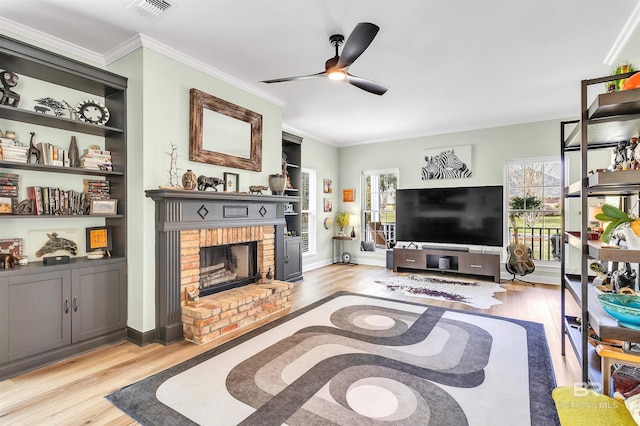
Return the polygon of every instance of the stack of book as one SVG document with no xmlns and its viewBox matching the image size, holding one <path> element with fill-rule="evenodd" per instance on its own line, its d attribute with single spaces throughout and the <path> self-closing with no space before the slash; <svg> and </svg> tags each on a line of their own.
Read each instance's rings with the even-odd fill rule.
<svg viewBox="0 0 640 426">
<path fill-rule="evenodd" d="M 19 175 L 12 173 L 0 173 L 0 203 L 2 206 L 0 207 L 1 213 L 13 213 L 14 208 L 18 203 L 18 185 Z M 11 198 L 11 202 L 7 201 Z"/>
<path fill-rule="evenodd" d="M 72 190 L 63 190 L 59 188 L 47 187 L 31 186 L 27 188 L 28 197 L 33 203 L 33 208 L 34 214 L 41 215 L 82 215 L 86 214 L 86 206 L 84 194 L 80 192 Z"/>
<path fill-rule="evenodd" d="M 7 161 L 23 163 L 27 163 L 27 157 L 28 147 L 24 146 L 17 145 L 13 139 L 5 138 L 0 137 L 0 160 Z"/>
<path fill-rule="evenodd" d="M 103 200 L 110 199 L 110 181 L 104 180 L 84 179 L 84 190 L 88 206 L 92 200 Z"/>
<path fill-rule="evenodd" d="M 81 158 L 81 167 L 87 169 L 107 171 L 112 171 L 113 169 L 111 153 L 110 151 L 90 148 L 91 149 L 85 149 L 83 154 Z"/>
<path fill-rule="evenodd" d="M 40 159 L 41 164 L 48 165 L 58 166 L 63 167 L 69 167 L 69 160 L 67 152 L 56 145 L 43 142 L 41 142 L 36 145 L 40 151 L 41 161 Z"/>
</svg>

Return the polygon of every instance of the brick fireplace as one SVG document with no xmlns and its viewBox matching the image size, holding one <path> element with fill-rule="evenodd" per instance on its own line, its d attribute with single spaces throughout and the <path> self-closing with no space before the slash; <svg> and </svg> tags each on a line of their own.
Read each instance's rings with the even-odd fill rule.
<svg viewBox="0 0 640 426">
<path fill-rule="evenodd" d="M 280 281 L 283 271 L 276 270 L 276 258 L 282 255 L 284 248 L 284 205 L 292 200 L 288 196 L 190 191 L 161 189 L 146 191 L 146 195 L 156 202 L 156 320 L 155 341 L 165 344 L 170 344 L 183 338 L 200 343 L 207 341 L 219 334 L 244 325 L 291 305 L 291 290 L 292 284 Z M 239 244 L 257 242 L 256 267 L 263 275 L 260 281 L 194 300 L 198 296 L 201 278 L 200 253 L 205 247 Z M 275 279 L 267 283 L 267 272 L 270 268 Z M 196 324 L 201 330 L 194 330 Z M 234 300 L 228 299 L 231 294 Z"/>
</svg>

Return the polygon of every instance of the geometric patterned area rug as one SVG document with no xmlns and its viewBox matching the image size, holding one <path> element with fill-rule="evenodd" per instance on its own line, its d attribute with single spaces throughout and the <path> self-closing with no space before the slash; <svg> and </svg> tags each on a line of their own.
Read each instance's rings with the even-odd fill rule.
<svg viewBox="0 0 640 426">
<path fill-rule="evenodd" d="M 480 282 L 468 281 L 455 279 L 448 279 L 412 274 L 407 276 L 395 276 L 389 277 L 384 280 L 377 280 L 376 283 L 385 285 L 388 292 L 400 292 L 410 296 L 416 296 L 448 301 L 463 303 L 476 308 L 486 309 L 502 302 L 494 298 L 492 294 L 507 291 L 497 283 L 484 281 Z"/>
<path fill-rule="evenodd" d="M 559 425 L 551 393 L 556 384 L 544 330 L 541 324 L 345 292 L 339 292 L 189 360 L 111 394 L 106 398 L 142 425 L 385 425 Z"/>
</svg>

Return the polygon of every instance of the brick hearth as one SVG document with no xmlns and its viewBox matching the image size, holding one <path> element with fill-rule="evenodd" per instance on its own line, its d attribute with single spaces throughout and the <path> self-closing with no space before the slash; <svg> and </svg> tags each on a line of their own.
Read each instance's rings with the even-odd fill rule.
<svg viewBox="0 0 640 426">
<path fill-rule="evenodd" d="M 255 322 L 279 311 L 290 308 L 292 304 L 292 283 L 279 281 L 263 284 L 252 284 L 203 297 L 196 301 L 188 301 L 182 308 L 182 320 L 185 339 L 198 344 L 204 344 L 220 336 Z"/>
<path fill-rule="evenodd" d="M 180 231 L 181 259 L 180 265 L 181 277 L 181 301 L 183 330 L 185 339 L 198 344 L 204 344 L 224 334 L 248 325 L 278 311 L 289 308 L 291 304 L 291 283 L 280 281 L 270 281 L 265 277 L 269 269 L 275 274 L 275 226 L 248 226 L 243 227 L 187 230 Z M 262 278 L 258 283 L 224 291 L 200 298 L 198 288 L 200 280 L 200 248 L 207 247 L 243 243 L 257 241 L 257 269 L 262 272 Z"/>
</svg>

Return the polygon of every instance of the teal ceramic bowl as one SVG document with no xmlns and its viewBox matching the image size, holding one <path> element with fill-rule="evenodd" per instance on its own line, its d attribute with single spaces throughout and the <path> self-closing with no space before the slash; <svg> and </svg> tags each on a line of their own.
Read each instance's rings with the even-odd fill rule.
<svg viewBox="0 0 640 426">
<path fill-rule="evenodd" d="M 640 297 L 636 296 L 617 294 L 601 294 L 597 296 L 600 303 L 603 308 L 609 315 L 617 320 L 619 325 L 626 327 L 640 330 Z"/>
</svg>

